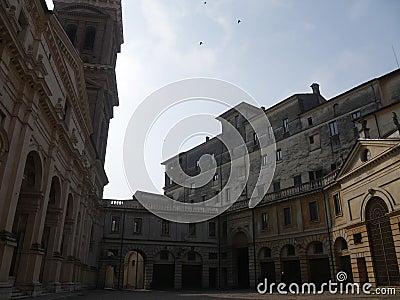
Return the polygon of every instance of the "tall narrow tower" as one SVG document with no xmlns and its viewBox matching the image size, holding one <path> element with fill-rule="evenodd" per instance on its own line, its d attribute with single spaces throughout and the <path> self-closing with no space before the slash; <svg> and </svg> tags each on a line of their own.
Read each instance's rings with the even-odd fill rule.
<svg viewBox="0 0 400 300">
<path fill-rule="evenodd" d="M 121 0 L 53 0 L 54 4 L 54 11 L 72 43 L 78 51 L 83 62 L 91 117 L 93 127 L 92 142 L 97 152 L 98 159 L 104 164 L 108 133 L 110 119 L 113 117 L 113 107 L 119 104 L 115 70 L 117 55 L 120 51 L 123 40 L 123 32 Z"/>
</svg>

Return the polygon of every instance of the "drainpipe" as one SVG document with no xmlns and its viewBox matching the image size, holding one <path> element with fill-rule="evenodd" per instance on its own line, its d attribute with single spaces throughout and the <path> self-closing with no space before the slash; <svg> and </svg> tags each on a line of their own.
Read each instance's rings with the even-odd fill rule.
<svg viewBox="0 0 400 300">
<path fill-rule="evenodd" d="M 322 189 L 322 190 L 324 201 L 325 214 L 327 225 L 327 230 L 329 242 L 329 252 L 331 260 L 331 275 L 334 275 L 334 258 L 332 246 L 331 229 L 331 219 L 330 215 L 328 211 L 329 206 L 328 202 L 328 198 L 324 189 Z"/>
</svg>

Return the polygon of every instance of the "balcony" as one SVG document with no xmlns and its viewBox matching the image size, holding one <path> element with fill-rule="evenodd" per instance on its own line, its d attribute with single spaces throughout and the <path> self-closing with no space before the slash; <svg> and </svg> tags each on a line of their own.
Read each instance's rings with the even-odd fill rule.
<svg viewBox="0 0 400 300">
<path fill-rule="evenodd" d="M 334 181 L 337 174 L 339 170 L 335 170 L 326 176 L 322 178 L 296 186 L 291 187 L 275 192 L 267 193 L 264 197 L 260 203 L 261 205 L 266 203 L 283 199 L 286 199 L 314 191 L 320 190 L 328 185 Z M 236 201 L 227 211 L 232 211 L 244 209 L 248 208 L 249 198 L 244 200 Z"/>
</svg>

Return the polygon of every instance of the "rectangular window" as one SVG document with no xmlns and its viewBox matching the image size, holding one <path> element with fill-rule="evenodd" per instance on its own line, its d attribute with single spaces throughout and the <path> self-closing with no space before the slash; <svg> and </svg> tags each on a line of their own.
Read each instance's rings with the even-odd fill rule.
<svg viewBox="0 0 400 300">
<path fill-rule="evenodd" d="M 213 181 L 217 181 L 219 177 L 218 173 L 215 173 L 213 177 Z"/>
<path fill-rule="evenodd" d="M 253 139 L 254 145 L 258 145 L 259 141 L 258 138 L 257 133 L 254 132 L 253 135 Z"/>
<path fill-rule="evenodd" d="M 225 189 L 226 202 L 230 202 L 230 189 L 228 188 Z"/>
<path fill-rule="evenodd" d="M 294 177 L 294 186 L 298 186 L 302 184 L 302 180 L 301 175 L 298 175 Z"/>
<path fill-rule="evenodd" d="M 282 151 L 281 149 L 277 149 L 276 154 L 276 159 L 277 161 L 281 161 L 283 157 Z"/>
<path fill-rule="evenodd" d="M 353 121 L 354 120 L 355 120 L 361 117 L 361 115 L 360 111 L 355 111 L 357 112 L 353 112 L 351 116 Z"/>
<path fill-rule="evenodd" d="M 333 196 L 334 202 L 335 215 L 338 216 L 342 214 L 342 210 L 340 197 L 339 194 L 336 194 Z"/>
<path fill-rule="evenodd" d="M 268 129 L 269 138 L 272 139 L 274 136 L 274 134 L 272 126 L 269 126 Z"/>
<path fill-rule="evenodd" d="M 161 234 L 164 236 L 168 236 L 169 234 L 169 222 L 168 220 L 164 220 L 163 218 L 162 223 L 162 227 Z"/>
<path fill-rule="evenodd" d="M 285 208 L 284 209 L 284 226 L 290 226 L 292 223 L 291 208 L 289 207 Z"/>
<path fill-rule="evenodd" d="M 222 232 L 223 237 L 225 237 L 226 239 L 227 235 L 227 221 L 223 221 Z"/>
<path fill-rule="evenodd" d="M 240 127 L 240 119 L 239 115 L 236 115 L 235 118 L 235 127 L 238 128 Z"/>
<path fill-rule="evenodd" d="M 268 214 L 266 213 L 262 213 L 261 217 L 262 221 L 261 219 L 262 223 L 262 229 L 264 230 L 268 230 L 269 228 L 269 223 Z"/>
<path fill-rule="evenodd" d="M 280 181 L 277 181 L 273 182 L 273 188 L 274 192 L 277 192 L 281 190 L 280 183 Z"/>
<path fill-rule="evenodd" d="M 133 233 L 136 234 L 141 234 L 142 230 L 142 218 L 134 218 L 133 227 Z"/>
<path fill-rule="evenodd" d="M 313 125 L 313 122 L 312 117 L 309 117 L 308 120 L 308 125 L 311 126 Z"/>
<path fill-rule="evenodd" d="M 338 128 L 337 123 L 338 122 L 334 121 L 330 123 L 329 122 L 330 135 L 333 136 L 338 135 L 339 131 L 338 133 Z"/>
<path fill-rule="evenodd" d="M 209 258 L 210 260 L 214 260 L 218 258 L 218 257 L 217 253 L 213 252 L 212 252 L 210 253 L 209 254 Z"/>
<path fill-rule="evenodd" d="M 362 242 L 362 237 L 361 233 L 355 233 L 357 234 L 353 234 L 354 244 L 361 244 Z"/>
<path fill-rule="evenodd" d="M 190 223 L 189 226 L 189 236 L 196 236 L 196 224 L 194 223 Z"/>
<path fill-rule="evenodd" d="M 310 145 L 314 144 L 315 140 L 314 142 L 314 136 L 310 136 L 309 139 L 309 141 Z"/>
<path fill-rule="evenodd" d="M 314 171 L 309 171 L 309 180 L 310 182 L 315 180 Z"/>
<path fill-rule="evenodd" d="M 285 133 L 289 132 L 289 127 L 288 118 L 284 118 L 286 119 L 283 119 L 283 132 Z"/>
<path fill-rule="evenodd" d="M 208 221 L 208 231 L 209 237 L 215 237 L 216 235 L 216 223 L 214 221 L 210 221 L 209 223 Z"/>
<path fill-rule="evenodd" d="M 114 233 L 119 232 L 120 217 L 112 216 L 111 221 L 111 233 L 112 231 Z"/>
<path fill-rule="evenodd" d="M 262 158 L 262 166 L 266 166 L 268 162 L 268 158 L 267 155 L 263 155 Z"/>
<path fill-rule="evenodd" d="M 315 175 L 316 179 L 319 179 L 323 178 L 323 170 L 321 169 L 316 171 L 315 170 Z"/>
<path fill-rule="evenodd" d="M 195 192 L 195 183 L 192 183 L 191 186 L 190 190 L 190 194 L 194 194 Z"/>
<path fill-rule="evenodd" d="M 309 207 L 310 221 L 318 221 L 318 209 L 317 202 L 315 201 L 311 201 L 313 202 L 309 202 Z"/>
</svg>

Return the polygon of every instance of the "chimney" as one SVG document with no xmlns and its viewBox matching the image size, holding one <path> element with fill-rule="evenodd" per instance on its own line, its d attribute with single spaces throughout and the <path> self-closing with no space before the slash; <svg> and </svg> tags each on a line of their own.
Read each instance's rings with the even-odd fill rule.
<svg viewBox="0 0 400 300">
<path fill-rule="evenodd" d="M 206 136 L 206 141 L 207 143 L 210 139 L 210 137 L 208 136 Z"/>
<path fill-rule="evenodd" d="M 313 83 L 310 87 L 312 88 L 313 92 L 313 94 L 320 95 L 319 84 L 317 83 Z"/>
</svg>

